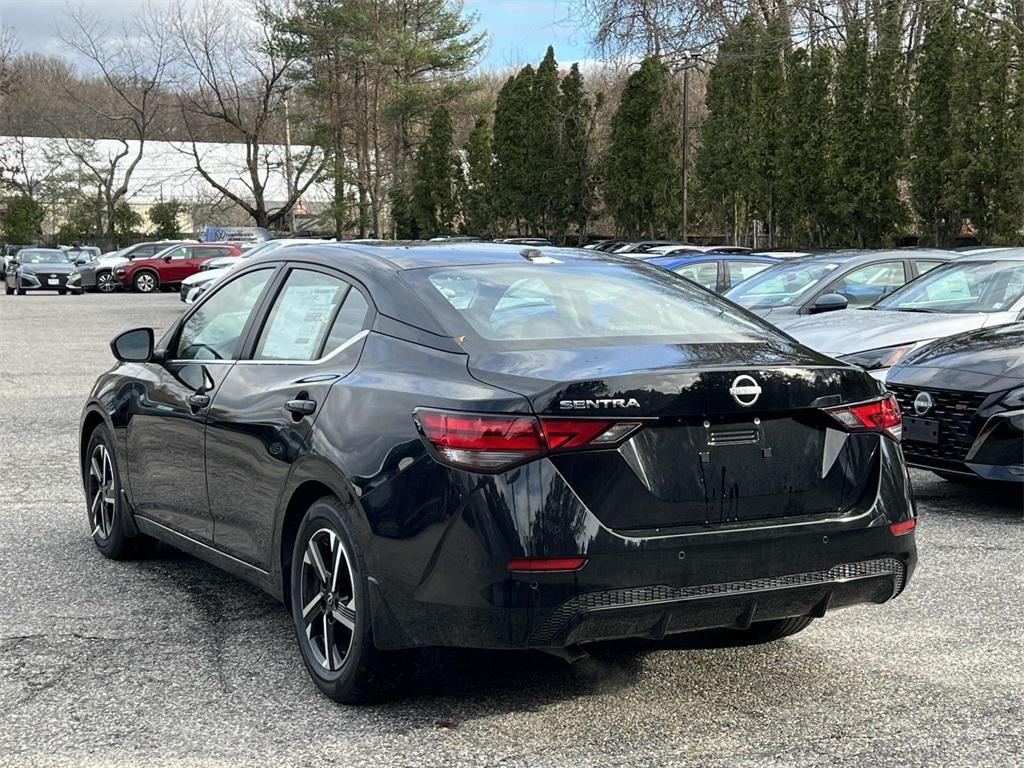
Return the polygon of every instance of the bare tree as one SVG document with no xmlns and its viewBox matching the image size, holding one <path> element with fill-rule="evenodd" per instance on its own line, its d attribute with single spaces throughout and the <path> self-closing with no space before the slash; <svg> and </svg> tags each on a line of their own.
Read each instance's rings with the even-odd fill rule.
<svg viewBox="0 0 1024 768">
<path fill-rule="evenodd" d="M 147 7 L 137 14 L 128 18 L 117 28 L 103 24 L 97 15 L 68 5 L 66 24 L 58 26 L 58 33 L 64 43 L 86 62 L 91 74 L 99 79 L 105 87 L 102 95 L 76 88 L 68 88 L 65 97 L 83 106 L 97 118 L 92 130 L 80 125 L 53 124 L 56 133 L 63 138 L 69 152 L 95 179 L 106 211 L 105 226 L 108 235 L 113 235 L 116 206 L 128 195 L 133 173 L 141 161 L 164 97 L 171 50 L 164 20 L 153 8 Z M 117 148 L 111 151 L 97 151 L 99 139 L 114 139 Z"/>
<path fill-rule="evenodd" d="M 196 171 L 215 189 L 247 212 L 258 226 L 269 227 L 282 222 L 325 168 L 324 154 L 316 148 L 285 154 L 273 139 L 284 134 L 285 106 L 289 84 L 287 78 L 293 59 L 276 44 L 265 21 L 265 4 L 250 5 L 248 18 L 238 19 L 238 8 L 209 0 L 202 0 L 189 8 L 179 5 L 173 27 L 181 58 L 183 80 L 178 101 L 189 138 L 184 150 L 191 155 Z M 200 138 L 212 130 L 225 135 L 233 142 L 245 145 L 245 167 L 237 169 L 234 186 L 213 171 L 207 158 L 209 149 L 200 145 Z M 268 200 L 268 188 L 273 175 L 288 179 L 283 201 Z"/>
</svg>

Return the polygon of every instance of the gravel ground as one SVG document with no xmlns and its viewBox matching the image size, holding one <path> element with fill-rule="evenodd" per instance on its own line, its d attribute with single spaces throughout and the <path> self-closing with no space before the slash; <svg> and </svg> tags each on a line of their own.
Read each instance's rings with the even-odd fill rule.
<svg viewBox="0 0 1024 768">
<path fill-rule="evenodd" d="M 566 765 L 832 766 L 841 764 L 1010 766 L 1024 764 L 1024 504 L 1019 493 L 953 485 L 924 472 L 913 473 L 921 513 L 919 569 L 907 592 L 891 604 L 838 611 L 788 641 L 755 648 L 717 648 L 700 636 L 665 646 L 616 644 L 599 647 L 592 658 L 571 667 L 541 654 L 425 651 L 408 699 L 355 709 L 335 705 L 315 691 L 302 667 L 288 617 L 281 606 L 246 584 L 169 548 L 142 562 L 105 561 L 90 543 L 76 464 L 77 417 L 92 382 L 113 361 L 106 344 L 117 330 L 138 325 L 167 326 L 182 308 L 175 295 L 0 296 L 0 714 L 0 765 L 357 765 L 361 766 Z"/>
</svg>

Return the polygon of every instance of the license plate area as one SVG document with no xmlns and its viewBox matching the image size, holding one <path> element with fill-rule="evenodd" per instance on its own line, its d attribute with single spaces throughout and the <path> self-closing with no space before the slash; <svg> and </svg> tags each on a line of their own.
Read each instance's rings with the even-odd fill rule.
<svg viewBox="0 0 1024 768">
<path fill-rule="evenodd" d="M 939 421 L 931 419 L 923 419 L 915 417 L 904 416 L 903 421 L 903 439 L 911 441 L 933 444 L 939 443 Z"/>
<path fill-rule="evenodd" d="M 51 278 L 46 282 L 50 285 L 59 285 L 59 279 L 55 278 Z"/>
</svg>

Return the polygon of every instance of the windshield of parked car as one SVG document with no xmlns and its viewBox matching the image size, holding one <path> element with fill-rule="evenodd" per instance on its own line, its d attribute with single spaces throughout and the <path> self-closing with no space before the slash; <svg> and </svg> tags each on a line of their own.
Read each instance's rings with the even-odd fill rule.
<svg viewBox="0 0 1024 768">
<path fill-rule="evenodd" d="M 763 271 L 748 279 L 726 293 L 727 298 L 749 308 L 769 308 L 789 305 L 812 290 L 820 280 L 837 268 L 839 264 L 835 262 L 811 261 L 805 262 L 779 265 Z"/>
<path fill-rule="evenodd" d="M 18 252 L 17 256 L 21 264 L 65 263 L 68 262 L 68 258 L 64 251 L 56 249 L 23 249 Z"/>
<path fill-rule="evenodd" d="M 438 316 L 456 337 L 470 333 L 505 347 L 557 341 L 559 346 L 635 343 L 644 340 L 660 343 L 762 342 L 777 332 L 670 272 L 646 266 L 637 268 L 601 262 L 590 264 L 550 264 L 494 265 L 407 271 L 405 275 L 439 308 Z"/>
<path fill-rule="evenodd" d="M 970 261 L 949 263 L 931 271 L 879 301 L 871 308 L 881 310 L 951 313 L 983 313 L 1009 311 L 1024 295 L 1024 261 Z"/>
</svg>

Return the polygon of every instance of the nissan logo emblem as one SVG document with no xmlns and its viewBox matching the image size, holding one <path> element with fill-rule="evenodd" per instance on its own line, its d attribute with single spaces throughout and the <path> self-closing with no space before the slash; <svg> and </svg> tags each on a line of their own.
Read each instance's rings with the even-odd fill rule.
<svg viewBox="0 0 1024 768">
<path fill-rule="evenodd" d="M 919 392 L 915 398 L 913 404 L 914 411 L 919 415 L 923 415 L 929 412 L 934 407 L 934 398 L 927 392 Z"/>
<path fill-rule="evenodd" d="M 759 398 L 762 392 L 762 388 L 753 377 L 746 375 L 739 375 L 733 381 L 728 391 L 740 406 L 749 407 L 755 404 Z"/>
</svg>

